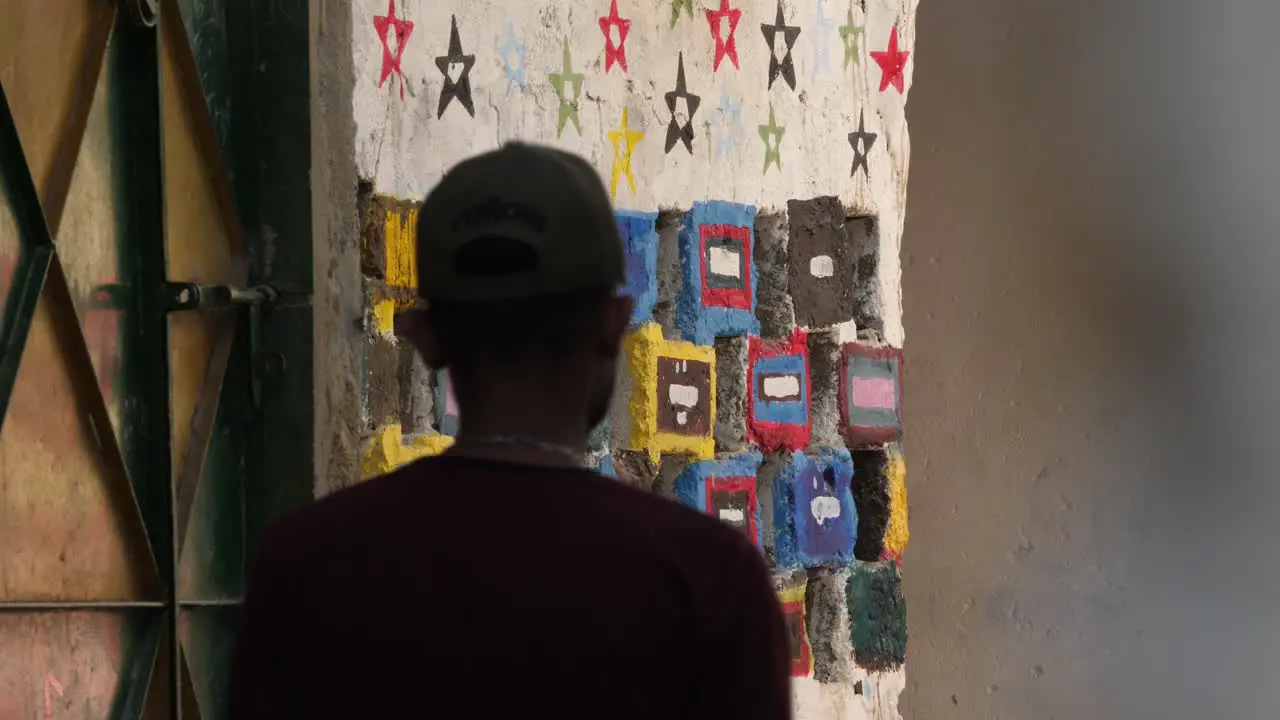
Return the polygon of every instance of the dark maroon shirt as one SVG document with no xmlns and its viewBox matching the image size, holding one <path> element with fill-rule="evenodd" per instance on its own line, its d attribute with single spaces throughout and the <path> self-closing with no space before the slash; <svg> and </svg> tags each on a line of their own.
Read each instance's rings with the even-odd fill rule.
<svg viewBox="0 0 1280 720">
<path fill-rule="evenodd" d="M 440 457 L 407 466 L 392 474 L 334 494 L 280 520 L 268 530 L 248 586 L 231 680 L 231 717 L 240 720 L 299 718 L 589 718 L 616 720 L 651 718 L 790 719 L 789 653 L 781 611 L 760 553 L 738 530 L 669 500 L 585 471 L 543 469 L 494 462 Z"/>
</svg>

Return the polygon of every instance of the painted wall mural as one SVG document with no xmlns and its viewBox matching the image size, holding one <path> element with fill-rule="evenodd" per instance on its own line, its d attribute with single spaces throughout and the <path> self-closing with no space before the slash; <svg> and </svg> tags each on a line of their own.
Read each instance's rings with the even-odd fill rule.
<svg viewBox="0 0 1280 720">
<path fill-rule="evenodd" d="M 382 61 L 378 85 L 380 89 L 385 84 L 393 73 L 400 79 L 399 90 L 402 101 L 404 93 L 404 79 L 401 62 L 405 47 L 413 31 L 414 24 L 397 16 L 394 0 L 390 0 L 386 14 L 373 16 L 373 25 L 382 44 Z"/>
<path fill-rule="evenodd" d="M 356 80 L 353 97 L 369 347 L 363 381 L 366 477 L 447 449 L 460 422 L 446 371 L 426 367 L 396 335 L 396 313 L 412 305 L 417 204 L 450 166 L 510 138 L 544 142 L 585 156 L 611 192 L 626 259 L 626 292 L 636 299 L 613 411 L 591 437 L 587 464 L 609 477 L 668 496 L 737 528 L 757 546 L 772 568 L 792 644 L 793 695 L 798 719 L 898 718 L 897 699 L 905 683 L 908 631 L 899 570 L 909 536 L 901 406 L 903 381 L 899 254 L 910 147 L 903 110 L 911 82 L 916 0 L 357 0 L 352 3 Z"/>
</svg>

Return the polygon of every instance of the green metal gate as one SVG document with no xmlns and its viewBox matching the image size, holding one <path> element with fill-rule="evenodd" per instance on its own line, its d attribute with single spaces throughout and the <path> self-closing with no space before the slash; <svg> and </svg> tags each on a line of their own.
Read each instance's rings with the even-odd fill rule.
<svg viewBox="0 0 1280 720">
<path fill-rule="evenodd" d="M 308 8 L 305 0 L 5 0 L 0 3 L 0 537 L 0 720 L 39 718 L 225 718 L 226 674 L 248 558 L 266 519 L 312 496 Z"/>
</svg>

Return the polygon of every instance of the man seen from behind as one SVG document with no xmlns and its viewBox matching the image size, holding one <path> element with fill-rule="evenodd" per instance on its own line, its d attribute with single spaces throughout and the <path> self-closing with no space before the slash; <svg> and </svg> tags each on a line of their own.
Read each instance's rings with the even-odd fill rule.
<svg viewBox="0 0 1280 720">
<path fill-rule="evenodd" d="M 789 654 L 781 612 L 759 550 L 736 529 L 672 501 L 622 484 L 582 468 L 587 437 L 607 414 L 632 301 L 617 292 L 624 281 L 624 250 L 607 194 L 596 171 L 579 157 L 548 147 L 513 143 L 462 162 L 447 173 L 420 208 L 417 244 L 419 289 L 425 307 L 403 315 L 400 330 L 431 367 L 448 368 L 461 420 L 455 444 L 445 453 L 336 493 L 279 520 L 268 530 L 249 582 L 232 673 L 231 717 L 240 720 L 296 718 L 480 718 L 790 720 Z"/>
</svg>

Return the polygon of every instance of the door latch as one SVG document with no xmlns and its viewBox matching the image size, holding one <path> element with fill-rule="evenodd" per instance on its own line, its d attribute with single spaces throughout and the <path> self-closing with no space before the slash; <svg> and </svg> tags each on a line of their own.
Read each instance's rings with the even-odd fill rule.
<svg viewBox="0 0 1280 720">
<path fill-rule="evenodd" d="M 237 308 L 248 309 L 248 338 L 250 358 L 250 389 L 253 407 L 261 407 L 263 376 L 281 372 L 284 368 L 284 356 L 277 352 L 267 352 L 262 349 L 262 316 L 270 311 L 280 299 L 280 293 L 272 286 L 262 285 L 253 287 L 187 282 L 165 282 L 165 306 L 167 312 Z"/>
<path fill-rule="evenodd" d="M 249 306 L 262 309 L 269 309 L 279 299 L 279 294 L 274 288 L 264 285 L 247 288 L 233 285 L 203 284 L 191 282 L 166 282 L 165 311 L 172 312 L 232 307 L 237 306 Z"/>
</svg>

